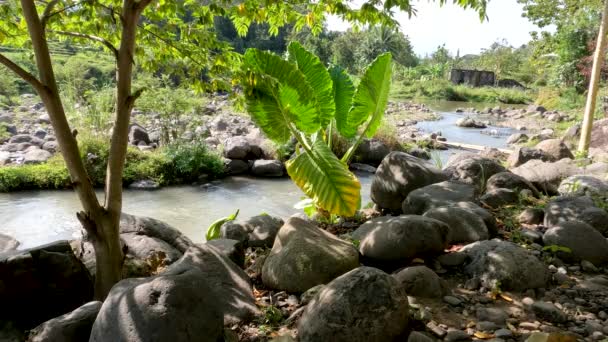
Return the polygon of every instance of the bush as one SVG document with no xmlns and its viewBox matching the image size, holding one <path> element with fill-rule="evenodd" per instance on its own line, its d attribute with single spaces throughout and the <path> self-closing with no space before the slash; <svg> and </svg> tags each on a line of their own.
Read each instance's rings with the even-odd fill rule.
<svg viewBox="0 0 608 342">
<path fill-rule="evenodd" d="M 198 142 L 189 144 L 175 144 L 153 152 L 143 152 L 134 147 L 128 146 L 126 163 L 123 175 L 123 184 L 127 185 L 135 181 L 145 179 L 153 180 L 163 185 L 179 184 L 198 180 L 201 175 L 205 174 L 212 178 L 222 176 L 224 172 L 224 166 L 220 156 L 210 151 L 204 144 Z M 59 155 L 44 164 L 0 167 L 0 192 L 6 192 L 30 189 L 64 189 L 70 187 L 70 178 L 64 162 Z M 105 184 L 106 169 L 109 152 L 109 145 L 106 141 L 95 139 L 83 139 L 80 143 L 81 155 L 90 178 L 94 186 L 100 187 Z"/>
</svg>

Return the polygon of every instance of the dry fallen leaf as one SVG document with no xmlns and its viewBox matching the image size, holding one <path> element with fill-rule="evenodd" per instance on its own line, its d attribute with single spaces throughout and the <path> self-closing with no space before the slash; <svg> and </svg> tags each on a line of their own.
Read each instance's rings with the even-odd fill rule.
<svg viewBox="0 0 608 342">
<path fill-rule="evenodd" d="M 508 302 L 512 302 L 513 300 L 512 298 L 506 295 L 502 294 L 500 294 L 500 297 L 504 300 Z"/>
<path fill-rule="evenodd" d="M 494 334 L 490 334 L 478 331 L 474 333 L 474 337 L 481 339 L 491 339 L 495 337 L 495 335 Z"/>
</svg>

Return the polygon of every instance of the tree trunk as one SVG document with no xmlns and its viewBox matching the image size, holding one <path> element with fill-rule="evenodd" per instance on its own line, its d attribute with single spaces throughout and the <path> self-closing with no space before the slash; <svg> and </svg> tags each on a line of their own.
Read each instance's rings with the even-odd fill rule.
<svg viewBox="0 0 608 342">
<path fill-rule="evenodd" d="M 606 46 L 608 42 L 606 38 L 608 26 L 608 0 L 605 0 L 603 13 L 599 31 L 591 74 L 591 78 L 588 93 L 584 115 L 581 135 L 579 143 L 578 150 L 581 153 L 587 153 L 589 148 L 596 104 L 597 95 L 599 87 L 599 83 L 602 66 L 604 61 L 604 57 Z"/>
</svg>

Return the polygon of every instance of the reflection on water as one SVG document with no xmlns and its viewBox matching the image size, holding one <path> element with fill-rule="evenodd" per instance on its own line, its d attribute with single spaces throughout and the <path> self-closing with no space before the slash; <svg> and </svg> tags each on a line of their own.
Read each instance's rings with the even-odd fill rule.
<svg viewBox="0 0 608 342">
<path fill-rule="evenodd" d="M 297 212 L 292 206 L 304 195 L 288 178 L 274 179 L 267 179 L 240 177 L 230 177 L 207 188 L 192 186 L 169 187 L 154 192 L 125 190 L 123 203 L 125 212 L 136 215 L 153 217 L 166 222 L 179 229 L 196 242 L 203 241 L 205 230 L 216 219 L 227 216 L 240 208 L 239 218 L 247 218 L 264 212 L 285 218 Z M 23 244 L 19 248 L 27 248 L 61 239 L 72 239 L 80 236 L 80 226 L 74 214 L 81 208 L 77 196 L 71 191 L 25 191 L 16 193 L 0 194 L 0 232 L 13 236 Z M 362 185 L 362 205 L 369 203 L 369 190 L 372 176 L 368 175 L 359 175 Z"/>
</svg>

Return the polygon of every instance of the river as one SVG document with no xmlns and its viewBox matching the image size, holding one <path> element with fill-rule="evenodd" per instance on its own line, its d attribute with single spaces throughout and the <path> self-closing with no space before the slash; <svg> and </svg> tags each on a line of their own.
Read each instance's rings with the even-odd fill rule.
<svg viewBox="0 0 608 342">
<path fill-rule="evenodd" d="M 292 206 L 304 195 L 288 178 L 274 179 L 267 179 L 243 177 L 229 177 L 207 187 L 193 186 L 182 186 L 170 187 L 151 192 L 125 190 L 123 203 L 124 211 L 134 215 L 149 216 L 166 222 L 179 229 L 196 242 L 203 241 L 206 228 L 215 220 L 233 213 L 236 209 L 240 209 L 240 218 L 245 218 L 264 213 L 281 217 L 287 217 L 299 211 Z M 71 239 L 80 237 L 80 226 L 75 216 L 80 207 L 77 197 L 72 191 L 24 191 L 13 193 L 0 193 L 0 232 L 12 236 L 22 243 L 20 248 L 27 248 L 61 239 Z M 443 117 L 437 121 L 417 123 L 420 129 L 429 132 L 441 131 L 442 135 L 450 141 L 494 147 L 506 147 L 506 137 L 515 130 L 505 128 L 489 127 L 485 129 L 473 129 L 456 127 L 454 122 L 463 115 L 453 112 L 458 108 L 469 108 L 472 104 L 452 102 L 437 102 L 429 104 L 431 108 L 440 112 Z M 368 174 L 358 174 L 362 185 L 362 204 L 366 205 L 370 201 L 369 194 L 372 176 Z M 450 155 L 461 150 L 448 150 L 440 152 L 441 159 L 445 162 Z M 482 134 L 496 130 L 498 135 Z M 101 192 L 97 196 L 103 196 Z"/>
</svg>

